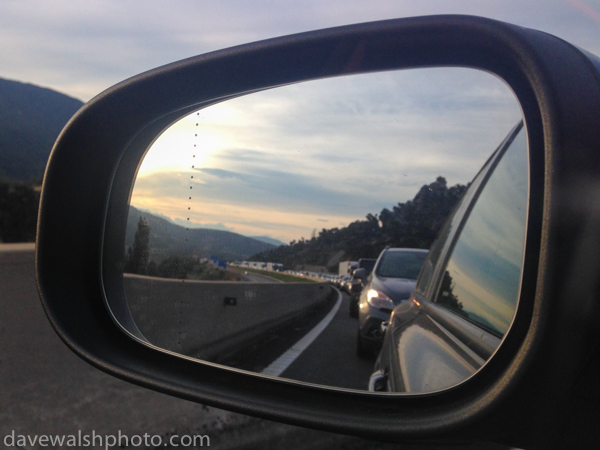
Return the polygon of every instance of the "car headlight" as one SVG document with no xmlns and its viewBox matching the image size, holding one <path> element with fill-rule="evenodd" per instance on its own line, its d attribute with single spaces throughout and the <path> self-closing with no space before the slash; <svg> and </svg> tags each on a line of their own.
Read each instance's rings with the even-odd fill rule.
<svg viewBox="0 0 600 450">
<path fill-rule="evenodd" d="M 391 299 L 385 294 L 379 291 L 371 289 L 367 293 L 367 302 L 373 307 L 378 309 L 382 309 L 393 310 L 395 305 Z"/>
</svg>

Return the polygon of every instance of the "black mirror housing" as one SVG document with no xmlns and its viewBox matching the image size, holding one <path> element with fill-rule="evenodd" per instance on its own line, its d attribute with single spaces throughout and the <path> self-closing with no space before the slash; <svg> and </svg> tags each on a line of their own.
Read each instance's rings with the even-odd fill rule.
<svg viewBox="0 0 600 450">
<path fill-rule="evenodd" d="M 406 441 L 464 442 L 492 440 L 534 449 L 552 445 L 585 446 L 600 439 L 600 432 L 594 418 L 598 416 L 598 350 L 600 314 L 597 275 L 600 268 L 598 218 L 590 204 L 597 204 L 600 168 L 600 75 L 589 57 L 571 45 L 551 35 L 487 19 L 464 16 L 432 16 L 353 25 L 273 39 L 186 59 L 128 79 L 94 98 L 71 119 L 54 146 L 44 180 L 38 226 L 36 265 L 39 291 L 46 314 L 59 336 L 75 353 L 99 369 L 142 386 L 185 399 L 274 420 L 383 440 Z M 515 323 L 494 358 L 475 376 L 452 389 L 424 396 L 395 396 L 328 389 L 244 373 L 174 355 L 145 344 L 138 334 L 119 290 L 116 262 L 124 241 L 105 237 L 124 236 L 129 194 L 140 159 L 158 134 L 177 119 L 197 109 L 243 94 L 289 83 L 353 73 L 433 66 L 465 66 L 493 72 L 509 84 L 521 103 L 529 140 L 530 204 L 521 296 Z"/>
</svg>

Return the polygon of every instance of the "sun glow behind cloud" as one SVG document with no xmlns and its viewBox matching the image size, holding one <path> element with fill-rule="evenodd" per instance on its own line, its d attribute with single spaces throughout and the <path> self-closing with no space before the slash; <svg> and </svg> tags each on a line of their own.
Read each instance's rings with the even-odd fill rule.
<svg viewBox="0 0 600 450">
<path fill-rule="evenodd" d="M 520 118 L 520 108 L 509 88 L 500 80 L 486 73 L 467 69 L 448 68 L 390 72 L 312 81 L 256 93 L 209 107 L 189 115 L 166 130 L 150 148 L 139 171 L 131 202 L 133 206 L 196 227 L 218 226 L 245 235 L 266 235 L 286 242 L 310 237 L 314 229 L 340 227 L 412 198 L 421 186 L 434 181 L 437 176 L 445 176 L 450 185 L 468 183 L 491 153 Z"/>
</svg>

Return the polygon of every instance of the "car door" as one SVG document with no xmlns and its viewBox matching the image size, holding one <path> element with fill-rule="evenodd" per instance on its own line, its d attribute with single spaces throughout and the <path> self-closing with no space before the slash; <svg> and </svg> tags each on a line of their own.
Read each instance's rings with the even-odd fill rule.
<svg viewBox="0 0 600 450">
<path fill-rule="evenodd" d="M 495 352 L 511 325 L 519 296 L 526 226 L 528 194 L 528 172 L 526 132 L 520 123 L 481 170 L 433 245 L 410 299 L 394 309 L 371 384 L 372 390 L 389 390 L 399 392 L 428 392 L 440 390 L 460 383 L 478 371 Z"/>
</svg>

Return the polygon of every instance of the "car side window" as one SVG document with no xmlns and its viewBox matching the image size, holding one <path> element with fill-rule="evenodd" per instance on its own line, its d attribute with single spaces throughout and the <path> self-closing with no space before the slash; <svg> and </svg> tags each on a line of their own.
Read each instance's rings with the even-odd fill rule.
<svg viewBox="0 0 600 450">
<path fill-rule="evenodd" d="M 525 239 L 529 187 L 528 170 L 528 158 L 526 132 L 522 129 L 504 153 L 480 194 L 462 229 L 449 258 L 435 302 L 500 337 L 506 333 L 512 321 L 519 297 Z"/>
<path fill-rule="evenodd" d="M 399 252 L 386 252 L 383 254 L 376 270 L 377 275 L 384 277 L 398 278 L 413 279 L 413 280 L 417 278 L 427 254 L 428 253 L 422 251 L 416 252 L 405 251 Z"/>
<path fill-rule="evenodd" d="M 459 201 L 449 221 L 445 224 L 440 233 L 430 248 L 429 255 L 423 265 L 416 284 L 415 290 L 422 295 L 427 295 L 427 290 L 435 276 L 435 268 L 441 256 L 445 253 L 446 247 L 450 245 L 452 236 L 459 225 L 470 202 L 469 201 L 473 194 L 473 190 L 468 190 Z M 482 178 L 481 172 L 477 178 Z M 476 179 L 474 183 L 479 181 Z"/>
<path fill-rule="evenodd" d="M 456 206 L 449 219 L 440 231 L 440 233 L 430 248 L 429 255 L 424 264 L 416 284 L 415 290 L 425 296 L 435 295 L 427 291 L 431 288 L 431 284 L 436 277 L 436 268 L 440 259 L 448 252 L 460 225 L 463 220 L 469 206 L 472 202 L 475 195 L 479 190 L 479 186 L 483 183 L 490 166 L 496 159 L 494 155 L 488 159 L 488 160 L 474 179 L 469 185 L 469 188 L 461 198 Z M 522 123 L 517 125 L 504 142 L 500 144 L 499 148 L 503 148 L 506 143 L 517 129 L 522 129 Z"/>
</svg>

